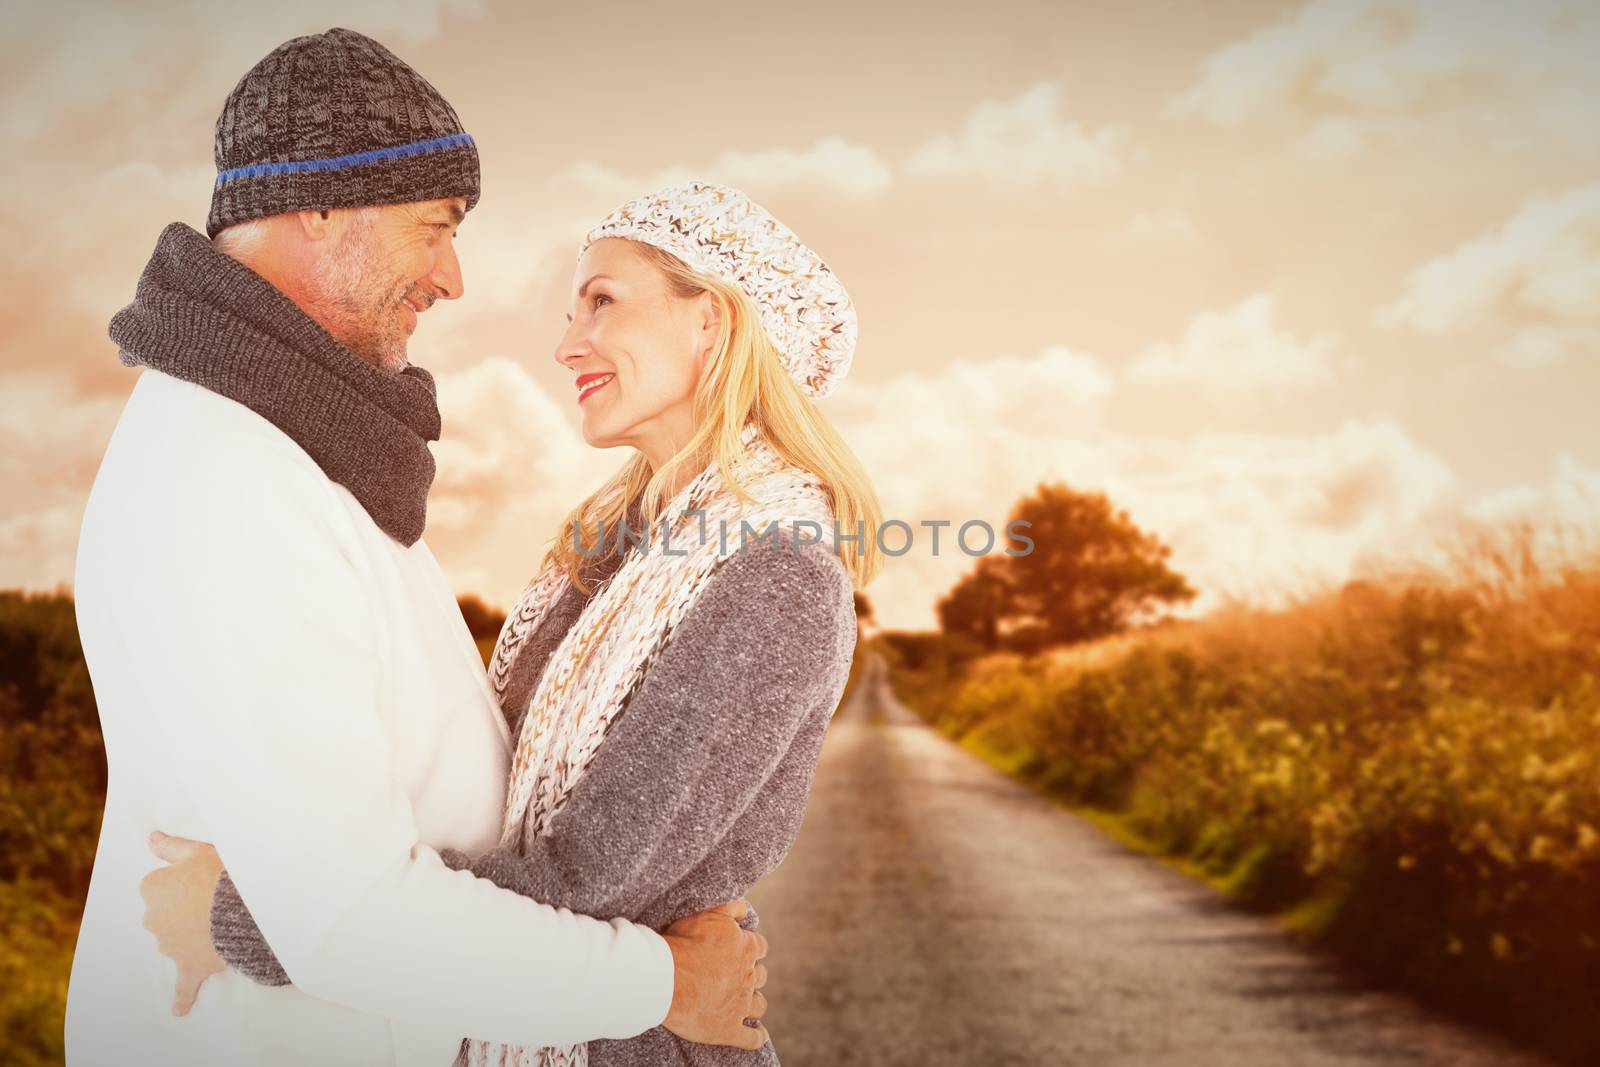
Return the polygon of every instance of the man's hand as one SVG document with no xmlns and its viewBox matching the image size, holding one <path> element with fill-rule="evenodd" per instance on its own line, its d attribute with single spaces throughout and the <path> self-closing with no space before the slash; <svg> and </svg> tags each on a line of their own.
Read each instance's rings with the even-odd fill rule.
<svg viewBox="0 0 1600 1067">
<path fill-rule="evenodd" d="M 142 925 L 155 935 L 159 952 L 177 963 L 178 973 L 172 1013 L 184 1017 L 195 1002 L 200 987 L 210 975 L 221 972 L 226 965 L 213 948 L 210 935 L 210 916 L 212 897 L 223 866 L 218 854 L 209 844 L 166 835 L 158 830 L 149 839 L 150 850 L 170 865 L 153 871 L 140 882 L 140 893 L 146 904 Z"/>
<path fill-rule="evenodd" d="M 737 923 L 748 911 L 747 901 L 739 900 L 675 921 L 665 932 L 675 963 L 675 982 L 671 1008 L 663 1025 L 671 1032 L 688 1041 L 756 1050 L 770 1040 L 764 1025 L 744 1026 L 744 1018 L 760 1019 L 767 1009 L 766 997 L 759 990 L 767 981 L 767 968 L 759 961 L 767 955 L 767 940 L 759 933 L 741 929 Z"/>
</svg>

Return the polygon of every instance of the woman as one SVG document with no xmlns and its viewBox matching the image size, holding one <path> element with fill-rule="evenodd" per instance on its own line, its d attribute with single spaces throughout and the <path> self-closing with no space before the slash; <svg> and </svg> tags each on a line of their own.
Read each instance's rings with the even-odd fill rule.
<svg viewBox="0 0 1600 1067">
<path fill-rule="evenodd" d="M 490 666 L 490 681 L 514 727 L 515 746 L 500 847 L 475 858 L 447 851 L 445 861 L 547 904 L 607 918 L 621 916 L 661 930 L 679 918 L 741 896 L 784 858 L 798 831 L 824 730 L 840 697 L 856 640 L 853 592 L 876 572 L 879 507 L 861 466 L 809 399 L 829 394 L 853 359 L 855 319 L 849 298 L 825 264 L 776 219 L 735 189 L 693 181 L 628 202 L 590 231 L 580 252 L 569 324 L 555 357 L 575 373 L 585 441 L 593 447 L 632 446 L 636 455 L 564 520 L 540 570 L 502 629 Z M 753 1051 L 685 1042 L 659 1026 L 633 1039 L 523 1050 L 465 1040 L 461 1060 L 471 1063 L 568 1064 L 777 1063 L 770 1042 Z M 225 875 L 212 907 L 213 939 L 224 958 L 260 982 L 288 982 Z M 751 1019 L 766 1011 L 758 993 Z"/>
</svg>

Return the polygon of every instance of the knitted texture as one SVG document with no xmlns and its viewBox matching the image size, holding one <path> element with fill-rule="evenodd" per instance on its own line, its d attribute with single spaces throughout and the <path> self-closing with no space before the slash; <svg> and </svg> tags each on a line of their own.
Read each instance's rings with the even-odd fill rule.
<svg viewBox="0 0 1600 1067">
<path fill-rule="evenodd" d="M 791 529 L 780 529 L 776 540 L 756 540 L 721 563 L 610 727 L 605 741 L 544 835 L 525 848 L 496 847 L 473 857 L 444 848 L 444 863 L 535 901 L 579 915 L 626 919 L 659 932 L 680 919 L 742 896 L 781 865 L 799 833 L 818 757 L 848 674 L 856 637 L 852 581 L 842 561 L 827 544 L 799 545 Z M 658 1025 L 633 1037 L 587 1041 L 588 1067 L 775 1067 L 779 1058 L 772 1042 L 753 1051 L 689 1042 Z M 212 939 L 223 959 L 253 980 L 280 984 L 288 980 L 228 879 L 219 883 L 212 914 Z M 548 666 L 548 659 L 592 597 L 571 584 L 518 651 L 502 698 L 503 710 L 515 721 Z M 555 969 L 570 964 L 561 958 L 530 956 L 525 965 Z M 740 926 L 756 928 L 754 912 Z M 596 569 L 614 573 L 613 559 Z"/>
<path fill-rule="evenodd" d="M 337 341 L 283 293 L 238 260 L 215 250 L 207 239 L 185 224 L 175 223 L 165 228 L 139 281 L 134 301 L 111 318 L 109 332 L 124 365 L 148 367 L 203 387 L 246 406 L 275 425 L 306 452 L 332 480 L 350 491 L 381 529 L 406 547 L 420 540 L 426 522 L 426 500 L 436 468 L 427 443 L 439 439 L 441 427 L 433 377 L 414 365 L 395 375 L 378 371 Z"/>
<path fill-rule="evenodd" d="M 291 985 L 291 980 L 275 953 L 270 949 L 226 869 L 220 872 L 214 889 L 210 914 L 210 935 L 213 947 L 220 957 L 254 983 L 272 986 Z"/>
<path fill-rule="evenodd" d="M 377 41 L 349 29 L 335 28 L 324 33 L 295 38 L 273 50 L 244 75 L 225 101 L 215 127 L 214 154 L 218 172 L 207 223 L 209 236 L 234 223 L 288 212 L 412 202 L 463 197 L 470 211 L 480 196 L 479 156 L 455 111 L 428 81 Z"/>
<path fill-rule="evenodd" d="M 589 602 L 549 659 L 522 721 L 513 758 L 502 832 L 502 847 L 531 850 L 587 769 L 621 708 L 657 653 L 698 598 L 717 564 L 740 549 L 743 527 L 774 537 L 783 523 L 812 532 L 811 541 L 832 540 L 834 518 L 825 492 L 815 476 L 784 461 L 751 423 L 740 434 L 745 450 L 736 476 L 755 503 L 742 502 L 723 484 L 716 464 L 709 464 L 674 497 L 663 513 L 668 526 L 667 546 L 632 552 Z M 490 680 L 498 695 L 504 693 L 516 656 L 568 587 L 566 571 L 551 566 L 532 582 L 504 624 L 491 664 Z M 527 1049 L 471 1041 L 468 1050 L 469 1064 L 510 1064 L 519 1067 L 583 1067 L 588 1063 L 586 1045 Z"/>
<path fill-rule="evenodd" d="M 856 311 L 842 284 L 818 255 L 801 242 L 791 230 L 739 190 L 700 181 L 671 186 L 627 202 L 588 232 L 578 255 L 600 238 L 621 238 L 646 243 L 672 253 L 695 270 L 738 286 L 752 299 L 783 367 L 808 396 L 827 397 L 850 368 L 856 345 Z"/>
</svg>

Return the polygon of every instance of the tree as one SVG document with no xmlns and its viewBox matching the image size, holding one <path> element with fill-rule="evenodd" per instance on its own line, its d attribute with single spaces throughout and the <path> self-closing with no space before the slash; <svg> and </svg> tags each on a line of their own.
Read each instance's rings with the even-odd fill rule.
<svg viewBox="0 0 1600 1067">
<path fill-rule="evenodd" d="M 505 620 L 505 614 L 491 607 L 475 594 L 458 597 L 458 605 L 475 641 L 496 640 Z"/>
<path fill-rule="evenodd" d="M 870 601 L 862 592 L 856 591 L 853 596 L 854 602 L 854 611 L 859 623 L 871 623 L 873 619 L 873 613 Z"/>
<path fill-rule="evenodd" d="M 1026 555 L 985 556 L 938 606 L 941 628 L 973 637 L 991 648 L 1007 645 L 1028 653 L 1046 646 L 1079 643 L 1116 633 L 1154 617 L 1162 605 L 1192 599 L 1196 594 L 1183 577 L 1166 566 L 1171 549 L 1133 524 L 1126 511 L 1113 508 L 1105 493 L 1080 493 L 1059 484 L 1042 484 L 1015 506 L 1007 529 L 1020 520 L 1030 524 L 1020 530 L 1034 543 Z"/>
<path fill-rule="evenodd" d="M 1004 572 L 1005 557 L 983 556 L 970 574 L 962 578 L 952 590 L 935 605 L 940 627 L 944 632 L 968 637 L 989 650 L 999 647 L 1001 621 L 1009 613 L 1013 594 Z"/>
</svg>

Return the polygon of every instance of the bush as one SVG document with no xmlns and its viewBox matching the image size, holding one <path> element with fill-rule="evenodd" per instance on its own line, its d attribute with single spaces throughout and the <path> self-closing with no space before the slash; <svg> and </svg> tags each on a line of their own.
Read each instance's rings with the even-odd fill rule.
<svg viewBox="0 0 1600 1067">
<path fill-rule="evenodd" d="M 72 947 L 92 867 L 106 785 L 106 769 L 97 716 L 78 638 L 72 600 L 63 594 L 40 595 L 0 591 L 0 945 L 0 1020 L 11 1061 L 23 1064 L 59 1063 L 62 1058 L 62 1022 Z"/>
<path fill-rule="evenodd" d="M 1234 608 L 1200 621 L 1025 658 L 956 656 L 940 635 L 900 635 L 893 667 L 897 689 L 944 730 L 1069 801 L 1113 812 L 1152 847 L 1189 858 L 1250 908 L 1294 912 L 1380 982 L 1399 985 L 1503 1026 L 1574 1062 L 1600 1062 L 1600 1025 L 1591 1014 L 1600 983 L 1600 745 L 1600 558 L 1538 570 L 1525 547 L 1478 539 L 1450 574 L 1413 573 L 1357 583 L 1272 612 Z"/>
</svg>

